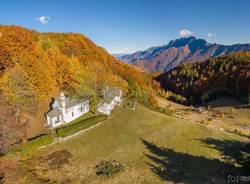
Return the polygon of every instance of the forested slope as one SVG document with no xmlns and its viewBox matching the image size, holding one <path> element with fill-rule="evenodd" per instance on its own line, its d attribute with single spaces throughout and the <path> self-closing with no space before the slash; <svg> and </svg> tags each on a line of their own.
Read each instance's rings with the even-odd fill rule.
<svg viewBox="0 0 250 184">
<path fill-rule="evenodd" d="M 36 31 L 16 26 L 0 26 L 0 94 L 2 99 L 0 106 L 3 108 L 11 108 L 17 124 L 26 124 L 30 121 L 36 121 L 35 124 L 44 124 L 44 113 L 48 111 L 51 98 L 56 96 L 60 90 L 64 90 L 68 95 L 75 95 L 79 97 L 87 94 L 90 99 L 93 111 L 98 102 L 98 93 L 104 85 L 117 86 L 122 87 L 125 93 L 132 98 L 136 98 L 142 104 L 147 105 L 154 104 L 153 91 L 153 84 L 150 76 L 140 71 L 134 67 L 120 62 L 110 55 L 102 48 L 96 45 L 82 34 L 74 33 L 40 33 Z M 8 126 L 13 123 L 13 119 L 9 113 L 1 113 L 1 125 Z M 28 114 L 22 122 L 22 116 L 24 113 Z M 14 131 L 12 130 L 13 134 L 17 135 L 18 129 Z"/>
<path fill-rule="evenodd" d="M 250 53 L 243 53 L 239 52 L 225 56 L 209 59 L 204 62 L 188 63 L 181 65 L 178 67 L 155 78 L 160 82 L 162 87 L 165 89 L 181 95 L 188 98 L 190 104 L 203 103 L 209 100 L 217 98 L 224 95 L 230 95 L 235 97 L 245 102 L 245 103 L 249 103 L 250 99 Z"/>
</svg>

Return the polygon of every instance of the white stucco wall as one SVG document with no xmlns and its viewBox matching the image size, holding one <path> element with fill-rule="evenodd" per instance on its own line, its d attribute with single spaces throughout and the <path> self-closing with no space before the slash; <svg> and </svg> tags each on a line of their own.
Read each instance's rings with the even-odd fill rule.
<svg viewBox="0 0 250 184">
<path fill-rule="evenodd" d="M 66 109 L 64 118 L 64 122 L 63 123 L 63 119 L 62 115 L 61 115 L 54 117 L 50 118 L 49 116 L 46 116 L 47 124 L 53 127 L 57 127 L 63 124 L 68 123 L 74 120 L 84 114 L 88 112 L 89 110 L 89 101 L 87 100 L 83 102 L 71 107 L 67 109 Z"/>
<path fill-rule="evenodd" d="M 86 102 L 83 102 L 72 107 L 67 109 L 65 115 L 64 119 L 65 123 L 66 123 L 70 122 L 84 114 L 88 112 L 89 110 L 89 105 L 88 101 L 84 101 Z"/>
<path fill-rule="evenodd" d="M 116 104 L 120 105 L 122 101 L 122 96 L 116 96 L 114 99 L 114 100 L 116 103 Z"/>
<path fill-rule="evenodd" d="M 60 115 L 58 116 L 50 118 L 48 117 L 46 118 L 51 119 L 49 121 L 51 126 L 56 127 L 61 125 L 62 123 L 63 125 L 62 116 Z"/>
<path fill-rule="evenodd" d="M 119 96 L 115 96 L 112 101 L 108 104 L 109 103 L 104 103 L 99 106 L 98 105 L 97 111 L 107 115 L 110 115 L 112 111 L 116 104 L 117 105 L 121 105 L 122 101 L 122 91 L 121 91 Z"/>
<path fill-rule="evenodd" d="M 109 104 L 105 103 L 104 103 L 100 105 L 97 109 L 98 112 L 108 115 L 110 115 L 111 110 L 110 112 L 110 110 L 111 108 Z"/>
</svg>

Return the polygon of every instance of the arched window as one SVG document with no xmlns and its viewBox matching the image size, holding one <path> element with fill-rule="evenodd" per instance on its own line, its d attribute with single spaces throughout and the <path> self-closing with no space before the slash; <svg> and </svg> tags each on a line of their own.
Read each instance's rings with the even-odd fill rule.
<svg viewBox="0 0 250 184">
<path fill-rule="evenodd" d="M 72 112 L 72 116 L 74 116 L 74 112 Z"/>
</svg>

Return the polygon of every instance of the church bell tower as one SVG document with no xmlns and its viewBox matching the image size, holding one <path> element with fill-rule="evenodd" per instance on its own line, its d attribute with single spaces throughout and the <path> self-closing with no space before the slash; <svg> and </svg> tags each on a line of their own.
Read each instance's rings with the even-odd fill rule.
<svg viewBox="0 0 250 184">
<path fill-rule="evenodd" d="M 65 121 L 65 115 L 66 111 L 65 113 L 66 109 L 66 106 L 65 95 L 63 91 L 61 91 L 60 94 L 59 98 L 61 110 L 62 112 L 62 119 L 64 123 Z"/>
</svg>

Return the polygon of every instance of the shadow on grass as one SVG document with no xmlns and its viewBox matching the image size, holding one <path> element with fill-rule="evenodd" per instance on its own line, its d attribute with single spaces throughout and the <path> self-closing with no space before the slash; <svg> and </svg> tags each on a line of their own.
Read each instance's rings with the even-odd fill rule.
<svg viewBox="0 0 250 184">
<path fill-rule="evenodd" d="M 238 175 L 238 168 L 231 164 L 223 162 L 218 159 L 209 159 L 202 156 L 194 156 L 187 153 L 177 152 L 172 149 L 164 148 L 158 146 L 154 144 L 143 139 L 141 139 L 143 143 L 149 152 L 149 154 L 144 154 L 149 158 L 150 162 L 147 162 L 153 172 L 159 176 L 163 180 L 167 181 L 171 181 L 175 183 L 184 183 L 189 184 L 198 183 L 196 184 L 204 183 L 202 184 L 209 183 L 227 183 L 227 179 L 228 175 Z"/>
<path fill-rule="evenodd" d="M 222 140 L 218 139 L 208 138 L 200 141 L 206 144 L 207 147 L 215 149 L 219 151 L 223 157 L 223 160 L 228 163 L 240 165 L 240 175 L 244 175 L 246 176 L 250 175 L 250 142 L 243 142 L 235 140 L 230 140 L 224 139 Z"/>
</svg>

